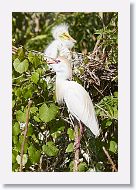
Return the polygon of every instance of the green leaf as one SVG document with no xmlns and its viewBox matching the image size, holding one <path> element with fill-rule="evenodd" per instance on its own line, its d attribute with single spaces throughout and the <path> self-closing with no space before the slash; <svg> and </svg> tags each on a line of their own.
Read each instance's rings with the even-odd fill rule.
<svg viewBox="0 0 136 190">
<path fill-rule="evenodd" d="M 16 157 L 12 152 L 12 163 L 15 163 L 16 161 Z"/>
<path fill-rule="evenodd" d="M 17 58 L 16 58 L 13 63 L 13 64 L 15 71 L 16 71 L 21 74 L 24 72 L 26 72 L 28 69 L 29 63 L 28 65 L 28 61 L 26 58 L 24 61 L 20 62 L 21 61 Z"/>
<path fill-rule="evenodd" d="M 74 148 L 74 144 L 72 143 L 70 143 L 67 148 L 66 150 L 67 154 L 69 152 L 73 152 Z"/>
<path fill-rule="evenodd" d="M 31 107 L 30 110 L 31 113 L 36 113 L 38 110 L 38 108 L 36 107 Z"/>
<path fill-rule="evenodd" d="M 29 155 L 25 154 L 24 153 L 22 161 L 22 164 L 24 167 L 27 162 L 28 160 L 28 156 Z M 20 155 L 17 155 L 16 160 L 19 165 L 21 160 L 21 159 Z"/>
<path fill-rule="evenodd" d="M 12 163 L 12 171 L 19 171 L 19 166 L 17 162 L 16 161 L 13 165 Z"/>
<path fill-rule="evenodd" d="M 18 136 L 14 136 L 13 135 L 12 140 L 15 145 L 18 144 Z"/>
<path fill-rule="evenodd" d="M 41 79 L 40 80 L 40 86 L 44 91 L 47 90 L 47 82 L 45 80 Z"/>
<path fill-rule="evenodd" d="M 113 121 L 109 120 L 106 122 L 106 126 L 111 126 L 112 122 Z"/>
<path fill-rule="evenodd" d="M 24 135 L 20 135 L 19 138 L 19 140 L 17 144 L 16 145 L 17 151 L 20 152 L 21 152 L 21 147 L 22 143 L 24 140 Z M 24 153 L 27 153 L 28 146 L 28 142 L 26 140 L 24 147 Z"/>
<path fill-rule="evenodd" d="M 114 96 L 117 97 L 118 97 L 118 92 L 114 92 Z"/>
<path fill-rule="evenodd" d="M 74 140 L 75 136 L 74 138 L 74 130 L 72 128 L 68 128 L 67 133 L 70 139 L 70 140 Z"/>
<path fill-rule="evenodd" d="M 50 115 L 51 119 L 50 117 L 51 120 L 55 118 L 57 114 L 59 109 L 57 105 L 56 107 L 56 105 L 52 103 L 51 105 L 50 103 L 49 111 Z"/>
<path fill-rule="evenodd" d="M 35 143 L 39 144 L 39 141 L 36 135 L 34 133 L 32 136 L 32 140 L 33 139 Z"/>
<path fill-rule="evenodd" d="M 33 128 L 32 124 L 29 123 L 27 136 L 32 136 L 33 132 Z"/>
<path fill-rule="evenodd" d="M 87 169 L 87 164 L 84 162 L 83 162 L 79 164 L 78 167 L 78 171 L 81 172 L 85 172 Z"/>
<path fill-rule="evenodd" d="M 46 122 L 50 121 L 49 109 L 47 105 L 45 104 L 43 104 L 39 109 L 39 116 L 42 121 Z"/>
<path fill-rule="evenodd" d="M 51 136 L 55 139 L 59 137 L 59 135 L 60 137 L 63 130 L 64 132 L 65 126 L 61 126 L 63 127 L 60 127 L 57 129 L 58 130 L 52 133 L 51 132 Z M 54 125 L 53 127 L 55 128 Z"/>
<path fill-rule="evenodd" d="M 50 107 L 49 107 L 44 103 L 39 109 L 39 116 L 42 121 L 47 123 L 48 122 L 52 120 L 56 117 L 57 114 L 59 109 L 58 108 L 55 104 L 50 104 Z"/>
<path fill-rule="evenodd" d="M 21 60 L 23 60 L 25 55 L 24 51 L 22 47 L 18 48 L 18 51 L 17 52 L 19 60 L 23 61 Z"/>
<path fill-rule="evenodd" d="M 37 122 L 41 122 L 39 118 L 36 116 L 34 116 L 34 120 Z"/>
<path fill-rule="evenodd" d="M 14 149 L 12 152 L 12 163 L 16 163 L 16 158 L 18 154 Z"/>
<path fill-rule="evenodd" d="M 28 55 L 28 59 L 34 66 L 35 67 L 36 67 L 41 64 L 41 62 L 39 58 L 38 59 L 38 55 L 33 54 L 35 53 L 30 52 Z"/>
<path fill-rule="evenodd" d="M 12 100 L 12 108 L 14 108 L 15 104 L 15 100 Z"/>
<path fill-rule="evenodd" d="M 117 143 L 114 141 L 110 141 L 110 146 L 109 150 L 114 153 L 118 152 L 117 151 Z"/>
<path fill-rule="evenodd" d="M 78 171 L 81 172 L 83 172 L 87 170 L 87 164 L 84 162 L 80 163 L 79 163 L 78 167 Z M 74 161 L 71 161 L 69 165 L 70 171 L 73 172 L 74 165 Z"/>
<path fill-rule="evenodd" d="M 45 144 L 47 145 L 43 145 L 42 148 L 44 153 L 49 156 L 57 156 L 57 155 L 59 151 L 59 150 L 54 144 L 54 142 L 50 141 Z"/>
<path fill-rule="evenodd" d="M 70 171 L 71 172 L 73 172 L 74 165 L 74 161 L 71 161 L 69 165 Z"/>
<path fill-rule="evenodd" d="M 22 89 L 21 88 L 17 88 L 15 91 L 15 95 L 18 97 L 20 97 L 22 93 Z"/>
<path fill-rule="evenodd" d="M 39 80 L 39 75 L 36 71 L 35 73 L 33 73 L 31 77 L 31 81 L 35 83 L 36 85 Z"/>
<path fill-rule="evenodd" d="M 39 68 L 35 71 L 41 76 L 44 74 L 44 70 L 41 68 Z"/>
<path fill-rule="evenodd" d="M 31 163 L 34 164 L 39 162 L 41 154 L 39 150 L 35 150 L 37 149 L 32 145 L 28 148 L 28 152 Z"/>
<path fill-rule="evenodd" d="M 50 130 L 51 136 L 55 139 L 61 136 L 63 131 L 64 131 L 65 127 L 65 124 L 63 120 L 54 120 L 56 121 L 52 120 L 54 121 L 50 122 Z"/>
<path fill-rule="evenodd" d="M 18 122 L 16 122 L 13 127 L 12 130 L 13 135 L 18 136 L 16 135 L 20 134 L 20 126 Z"/>
<path fill-rule="evenodd" d="M 111 116 L 112 118 L 114 114 L 113 112 L 113 108 L 108 104 L 107 105 L 107 109 L 109 113 Z"/>
<path fill-rule="evenodd" d="M 32 97 L 32 92 L 33 94 L 31 87 L 29 86 L 30 87 L 27 86 L 23 88 L 22 93 L 24 98 L 27 99 Z"/>
<path fill-rule="evenodd" d="M 97 172 L 101 172 L 105 170 L 105 167 L 103 162 L 98 162 L 95 166 L 95 168 Z"/>
<path fill-rule="evenodd" d="M 26 114 L 20 110 L 16 112 L 16 117 L 17 121 L 24 123 L 26 122 Z"/>
<path fill-rule="evenodd" d="M 32 63 L 34 63 L 34 59 L 35 57 L 34 53 L 30 52 L 29 52 L 28 56 L 28 60 Z"/>
<path fill-rule="evenodd" d="M 117 119 L 118 119 L 118 110 L 116 106 L 114 107 L 113 108 L 114 114 L 114 118 Z"/>
<path fill-rule="evenodd" d="M 35 153 L 35 155 L 33 159 L 33 163 L 39 163 L 41 154 L 40 150 L 37 150 Z"/>
</svg>

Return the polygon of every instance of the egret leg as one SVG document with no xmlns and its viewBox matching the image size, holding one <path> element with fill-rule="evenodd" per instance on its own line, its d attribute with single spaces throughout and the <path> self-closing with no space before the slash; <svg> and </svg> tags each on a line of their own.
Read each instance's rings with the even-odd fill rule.
<svg viewBox="0 0 136 190">
<path fill-rule="evenodd" d="M 83 132 L 83 126 L 81 122 L 82 121 L 79 121 L 80 131 L 80 140 L 81 140 Z"/>
<path fill-rule="evenodd" d="M 74 127 L 75 135 L 75 145 L 74 143 L 75 151 L 74 166 L 73 171 L 76 172 L 78 171 L 79 158 L 80 150 L 80 143 L 83 131 L 83 127 L 81 122 L 79 121 L 78 123 L 77 121 L 76 119 Z"/>
<path fill-rule="evenodd" d="M 77 121 L 73 122 L 75 123 L 74 128 L 75 136 L 75 140 L 74 147 L 75 151 L 73 152 L 75 152 L 74 159 L 74 164 L 73 171 L 76 172 L 78 171 L 79 157 L 80 146 L 79 139 L 79 129 L 78 131 L 79 127 L 77 123 Z"/>
<path fill-rule="evenodd" d="M 79 149 L 80 148 L 80 144 L 83 132 L 83 126 L 81 122 L 79 120 L 79 129 L 80 129 L 79 133 L 77 137 L 77 141 L 75 145 L 75 149 Z"/>
<path fill-rule="evenodd" d="M 76 149 L 80 148 L 80 144 L 83 132 L 83 126 L 80 120 L 79 122 L 80 134 L 79 132 L 77 143 L 75 147 L 76 147 Z"/>
</svg>

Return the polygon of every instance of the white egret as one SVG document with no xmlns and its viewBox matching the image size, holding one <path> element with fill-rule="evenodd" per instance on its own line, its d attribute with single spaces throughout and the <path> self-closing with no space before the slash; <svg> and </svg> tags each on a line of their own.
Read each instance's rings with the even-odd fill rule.
<svg viewBox="0 0 136 190">
<path fill-rule="evenodd" d="M 59 56 L 61 56 L 65 57 L 65 58 L 70 60 L 71 58 L 71 52 L 70 52 L 76 42 L 77 41 L 73 39 L 69 34 L 68 29 L 68 25 L 66 24 L 61 24 L 57 26 L 55 26 L 52 30 L 52 34 L 54 39 L 51 43 L 45 50 L 44 52 L 46 56 L 51 58 L 55 59 Z M 47 58 L 47 62 L 49 59 L 50 58 Z"/>
<path fill-rule="evenodd" d="M 49 64 L 52 64 L 54 69 L 56 73 L 56 98 L 58 103 L 60 104 L 64 102 L 65 102 L 69 111 L 78 121 L 80 126 L 80 130 L 83 130 L 82 129 L 82 123 L 88 127 L 92 132 L 95 136 L 98 136 L 100 132 L 99 127 L 94 108 L 92 101 L 88 93 L 81 85 L 74 81 L 70 81 L 72 76 L 72 69 L 70 64 L 68 60 L 62 57 L 58 57 L 58 59 L 48 61 Z M 80 132 L 81 135 L 81 131 Z"/>
</svg>

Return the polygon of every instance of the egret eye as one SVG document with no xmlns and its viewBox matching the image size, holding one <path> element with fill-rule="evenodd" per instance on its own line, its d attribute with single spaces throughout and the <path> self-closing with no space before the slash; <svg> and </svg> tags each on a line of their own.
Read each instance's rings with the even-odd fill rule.
<svg viewBox="0 0 136 190">
<path fill-rule="evenodd" d="M 69 34 L 65 33 L 64 33 L 60 35 L 60 39 L 61 38 L 65 40 L 70 39 L 70 38 Z"/>
</svg>

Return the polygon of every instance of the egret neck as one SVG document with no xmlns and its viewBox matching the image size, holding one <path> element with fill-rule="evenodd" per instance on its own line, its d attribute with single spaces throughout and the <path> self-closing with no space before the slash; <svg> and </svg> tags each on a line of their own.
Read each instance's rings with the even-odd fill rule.
<svg viewBox="0 0 136 190">
<path fill-rule="evenodd" d="M 63 75 L 59 76 L 61 75 L 56 75 L 56 99 L 58 103 L 59 104 L 63 104 L 64 100 L 64 92 L 65 94 L 64 89 L 65 83 L 68 82 L 66 81 L 70 79 L 66 78 L 66 76 L 61 76 Z"/>
</svg>

